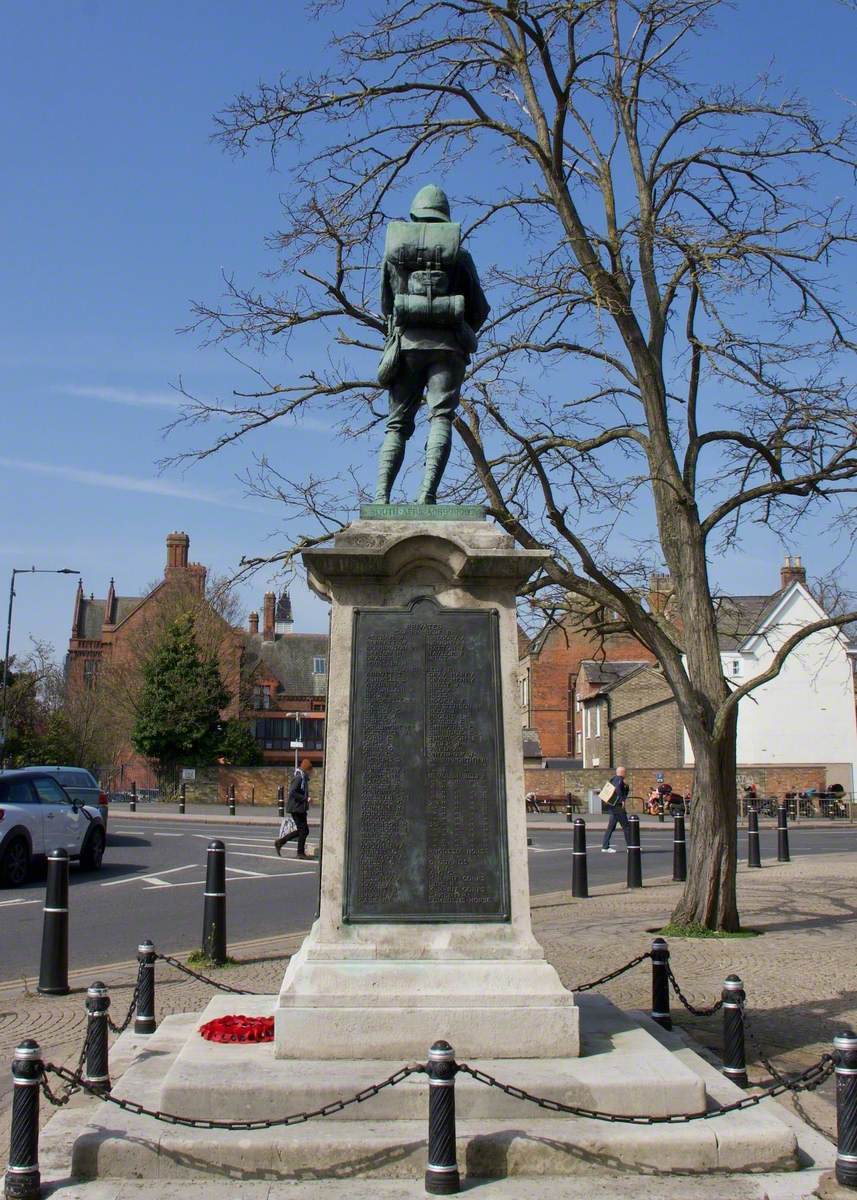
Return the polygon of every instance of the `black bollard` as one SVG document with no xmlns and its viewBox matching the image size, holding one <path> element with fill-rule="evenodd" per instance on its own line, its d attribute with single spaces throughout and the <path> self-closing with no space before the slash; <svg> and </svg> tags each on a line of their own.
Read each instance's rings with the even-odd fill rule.
<svg viewBox="0 0 857 1200">
<path fill-rule="evenodd" d="M 96 1091 L 110 1091 L 108 1056 L 108 1012 L 110 1004 L 109 990 L 103 982 L 97 981 L 88 987 L 85 1005 L 88 1014 L 86 1039 L 87 1049 L 83 1079 Z"/>
<path fill-rule="evenodd" d="M 777 839 L 778 849 L 778 862 L 790 862 L 787 808 L 785 804 L 781 804 L 778 808 Z"/>
<path fill-rule="evenodd" d="M 627 854 L 627 887 L 630 889 L 642 887 L 640 832 L 639 817 L 635 814 L 630 816 L 629 823 Z"/>
<path fill-rule="evenodd" d="M 658 823 L 664 823 L 665 819 L 665 802 L 663 797 L 661 795 L 658 810 Z"/>
<path fill-rule="evenodd" d="M 429 1095 L 428 1161 L 425 1176 L 425 1191 L 432 1195 L 458 1194 L 460 1190 L 460 1179 L 457 1163 L 454 1083 L 458 1068 L 455 1061 L 453 1048 L 445 1041 L 438 1041 L 431 1047 L 428 1057 L 427 1071 L 430 1086 Z"/>
<path fill-rule="evenodd" d="M 724 982 L 722 993 L 723 1023 L 723 1074 L 740 1087 L 747 1087 L 744 1027 L 744 1008 L 745 994 L 741 979 L 736 975 L 729 975 Z"/>
<path fill-rule="evenodd" d="M 657 937 L 653 940 L 651 949 L 652 965 L 652 1001 L 651 1018 L 667 1030 L 672 1030 L 672 1023 L 670 1011 L 669 952 L 667 942 L 662 937 Z"/>
<path fill-rule="evenodd" d="M 41 1184 L 38 1157 L 39 1135 L 39 1096 L 43 1065 L 39 1044 L 33 1040 L 24 1040 L 16 1049 L 12 1064 L 13 1089 L 9 1160 L 6 1170 L 4 1193 L 5 1200 L 37 1200 L 41 1195 Z"/>
<path fill-rule="evenodd" d="M 156 957 L 154 944 L 149 939 L 138 945 L 138 994 L 134 1026 L 134 1034 L 139 1035 L 148 1035 L 155 1032 L 156 1027 L 155 1008 L 155 965 Z"/>
<path fill-rule="evenodd" d="M 229 816 L 235 816 L 236 812 L 235 791 L 234 783 L 229 786 L 229 794 L 228 798 L 229 812 Z"/>
<path fill-rule="evenodd" d="M 182 782 L 180 785 L 178 810 L 180 815 L 184 815 L 186 811 L 186 783 Z"/>
<path fill-rule="evenodd" d="M 850 1029 L 835 1035 L 834 1048 L 836 1084 L 837 1148 L 835 1175 L 837 1182 L 846 1188 L 857 1189 L 857 1035 Z"/>
<path fill-rule="evenodd" d="M 225 856 L 225 847 L 223 841 L 215 840 L 208 844 L 206 884 L 204 896 L 204 911 L 202 945 L 203 953 L 217 965 L 222 965 L 227 958 L 226 925 Z"/>
<path fill-rule="evenodd" d="M 131 795 L 129 803 L 129 811 L 132 813 L 136 812 L 137 794 L 137 789 L 136 782 L 132 782 L 131 789 Z"/>
<path fill-rule="evenodd" d="M 750 807 L 748 811 L 748 867 L 753 868 L 760 868 L 761 866 L 758 820 L 758 812 L 754 807 Z"/>
<path fill-rule="evenodd" d="M 49 995 L 65 995 L 69 993 L 68 974 L 68 926 L 69 860 L 67 850 L 60 848 L 52 851 L 47 857 L 47 873 L 39 979 L 37 989 L 39 993 Z"/>
<path fill-rule="evenodd" d="M 279 785 L 277 791 L 277 801 L 278 815 L 281 820 L 285 817 L 285 790 L 283 785 Z"/>
<path fill-rule="evenodd" d="M 687 880 L 687 864 L 686 849 L 685 820 L 683 815 L 677 814 L 674 818 L 674 831 L 673 880 L 682 882 Z"/>
<path fill-rule="evenodd" d="M 566 813 L 566 822 L 571 823 L 575 820 L 574 813 L 574 806 L 572 800 L 572 794 L 567 792 Z"/>
<path fill-rule="evenodd" d="M 588 898 L 588 874 L 585 821 L 579 817 L 574 819 L 573 832 L 572 873 L 572 894 L 574 898 Z"/>
</svg>

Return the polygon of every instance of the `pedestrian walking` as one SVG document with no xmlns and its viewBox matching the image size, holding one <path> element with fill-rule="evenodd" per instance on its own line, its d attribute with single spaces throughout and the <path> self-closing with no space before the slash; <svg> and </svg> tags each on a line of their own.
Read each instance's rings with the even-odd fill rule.
<svg viewBox="0 0 857 1200">
<path fill-rule="evenodd" d="M 617 853 L 610 845 L 610 841 L 617 824 L 621 825 L 627 845 L 629 841 L 629 823 L 625 807 L 625 803 L 630 789 L 625 779 L 626 767 L 618 767 L 615 774 L 608 783 L 614 789 L 609 799 L 603 795 L 607 788 L 602 790 L 602 797 L 608 805 L 610 814 L 601 849 L 601 853 Z"/>
<path fill-rule="evenodd" d="M 296 770 L 289 789 L 286 807 L 286 815 L 281 826 L 279 835 L 273 844 L 279 857 L 283 845 L 293 839 L 297 838 L 297 859 L 305 859 L 310 857 L 304 852 L 309 831 L 307 814 L 310 802 L 309 789 L 309 780 L 312 770 L 312 762 L 308 759 L 304 759 Z"/>
</svg>

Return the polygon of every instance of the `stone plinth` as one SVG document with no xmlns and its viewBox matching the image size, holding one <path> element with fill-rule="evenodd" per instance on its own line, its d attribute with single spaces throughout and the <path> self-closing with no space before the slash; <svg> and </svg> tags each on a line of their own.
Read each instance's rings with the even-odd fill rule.
<svg viewBox="0 0 857 1200">
<path fill-rule="evenodd" d="M 360 520 L 338 535 L 333 546 L 304 553 L 311 587 L 332 603 L 328 713 L 319 915 L 300 951 L 289 963 L 276 1010 L 276 1055 L 281 1058 L 414 1058 L 440 1037 L 449 1040 L 463 1056 L 486 1058 L 568 1058 L 579 1054 L 578 1011 L 532 933 L 530 924 L 521 734 L 516 695 L 517 649 L 516 590 L 544 562 L 544 552 L 517 550 L 511 538 L 480 520 Z M 375 771 L 380 757 L 390 783 L 379 790 L 399 816 L 355 822 L 355 813 L 379 812 L 361 791 L 361 773 Z M 438 760 L 437 729 L 449 740 L 449 753 Z M 401 712 L 401 739 L 390 734 L 396 722 L 384 718 Z M 387 623 L 383 613 L 404 615 Z"/>
</svg>

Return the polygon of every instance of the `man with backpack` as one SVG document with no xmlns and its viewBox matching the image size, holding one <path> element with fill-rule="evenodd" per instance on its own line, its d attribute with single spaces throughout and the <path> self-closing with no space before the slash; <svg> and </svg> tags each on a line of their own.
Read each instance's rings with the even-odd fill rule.
<svg viewBox="0 0 857 1200">
<path fill-rule="evenodd" d="M 425 456 L 425 473 L 416 503 L 435 505 L 438 487 L 450 454 L 453 420 L 470 355 L 477 348 L 477 333 L 490 313 L 471 254 L 461 248 L 461 224 L 451 221 L 448 198 L 438 186 L 428 185 L 418 192 L 410 208 L 410 221 L 393 220 L 388 225 L 382 269 L 381 305 L 388 322 L 386 343 L 378 372 L 378 382 L 390 390 L 390 402 L 386 436 L 380 452 L 375 501 L 386 505 L 404 458 L 406 443 L 413 433 L 419 405 L 425 396 L 430 421 Z"/>
</svg>

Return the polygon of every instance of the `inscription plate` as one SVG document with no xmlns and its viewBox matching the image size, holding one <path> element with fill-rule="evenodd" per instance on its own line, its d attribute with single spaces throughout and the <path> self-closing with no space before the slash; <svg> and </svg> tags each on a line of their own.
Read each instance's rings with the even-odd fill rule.
<svg viewBox="0 0 857 1200">
<path fill-rule="evenodd" d="M 407 609 L 358 610 L 355 614 L 352 680 L 345 902 L 346 921 L 508 921 L 510 911 L 497 616 L 494 612 L 446 609 L 424 598 Z"/>
</svg>

